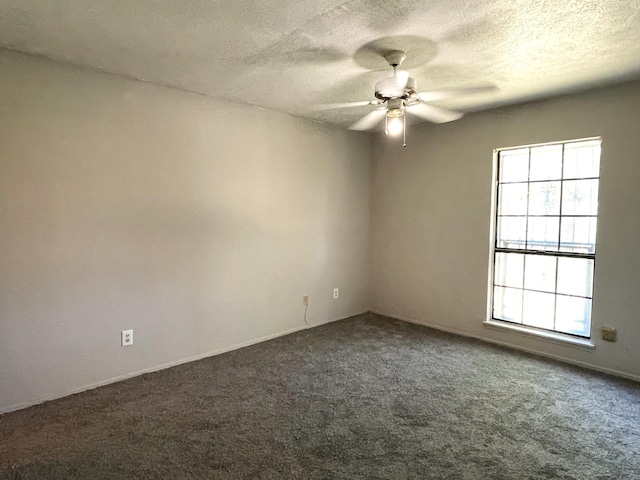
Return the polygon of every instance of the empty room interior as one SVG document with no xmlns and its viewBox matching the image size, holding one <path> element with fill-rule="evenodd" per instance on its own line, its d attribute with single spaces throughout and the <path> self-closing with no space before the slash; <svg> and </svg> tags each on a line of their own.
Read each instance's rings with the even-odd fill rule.
<svg viewBox="0 0 640 480">
<path fill-rule="evenodd" d="M 188 0 L 144 2 L 0 0 L 0 479 L 249 478 L 272 479 L 640 479 L 640 6 L 637 1 L 318 0 L 250 2 Z"/>
</svg>

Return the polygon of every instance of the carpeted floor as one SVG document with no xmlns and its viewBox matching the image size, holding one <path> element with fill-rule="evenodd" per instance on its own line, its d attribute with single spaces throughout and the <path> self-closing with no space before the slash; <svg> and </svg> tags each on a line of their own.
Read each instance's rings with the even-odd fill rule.
<svg viewBox="0 0 640 480">
<path fill-rule="evenodd" d="M 640 479 L 640 384 L 611 377 L 413 325 L 367 314 L 283 337 L 271 341 L 0 416 L 0 479 L 196 479 L 560 479 Z"/>
</svg>

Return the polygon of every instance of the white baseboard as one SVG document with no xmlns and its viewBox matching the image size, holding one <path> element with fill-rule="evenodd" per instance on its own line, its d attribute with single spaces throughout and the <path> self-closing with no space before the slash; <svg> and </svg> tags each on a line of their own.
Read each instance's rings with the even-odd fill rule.
<svg viewBox="0 0 640 480">
<path fill-rule="evenodd" d="M 498 341 L 493 339 L 456 330 L 424 322 L 377 310 L 370 310 L 370 313 L 398 320 L 461 336 L 471 338 L 521 351 L 548 358 L 596 371 L 627 379 L 640 382 L 640 376 L 635 375 L 613 369 L 606 368 L 584 362 L 577 361 L 566 357 L 540 352 L 536 350 L 505 342 Z"/>
<path fill-rule="evenodd" d="M 0 408 L 0 415 L 71 395 L 128 379 L 145 374 L 163 370 L 169 368 L 242 348 L 307 329 L 321 326 L 330 323 L 346 319 L 352 316 L 358 315 L 367 312 L 365 311 L 329 320 L 323 323 L 311 325 L 304 325 L 276 333 L 207 352 L 129 373 L 122 375 L 111 377 L 101 381 L 88 384 L 60 393 L 53 394 L 6 407 Z"/>
<path fill-rule="evenodd" d="M 573 360 L 565 357 L 542 353 L 534 350 L 480 336 L 470 334 L 463 332 L 381 311 L 368 309 L 362 312 L 355 313 L 329 320 L 323 323 L 311 325 L 304 325 L 276 333 L 196 355 L 122 375 L 113 377 L 97 382 L 89 384 L 61 393 L 51 395 L 9 406 L 0 409 L 0 415 L 89 390 L 145 374 L 154 372 L 228 352 L 290 334 L 309 328 L 313 328 L 362 314 L 367 312 L 426 327 L 465 337 L 472 338 L 545 357 L 616 376 L 640 382 L 640 377 L 623 372 Z"/>
<path fill-rule="evenodd" d="M 68 391 L 39 398 L 0 409 L 0 414 L 6 413 L 46 402 L 103 386 L 121 381 L 148 373 L 158 371 L 231 351 L 292 333 L 312 327 L 301 326 L 274 334 L 262 337 L 230 346 L 221 348 L 185 358 L 125 374 L 108 378 L 104 380 L 79 387 Z"/>
</svg>

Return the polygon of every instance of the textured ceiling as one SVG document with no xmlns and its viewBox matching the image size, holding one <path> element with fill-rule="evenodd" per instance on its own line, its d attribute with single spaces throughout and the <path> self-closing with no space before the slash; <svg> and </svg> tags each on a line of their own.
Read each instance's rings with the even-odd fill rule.
<svg viewBox="0 0 640 480">
<path fill-rule="evenodd" d="M 348 0 L 267 0 L 250 2 L 238 0 L 110 0 L 0 0 L 0 46 L 224 99 L 251 104 L 340 125 L 347 126 L 369 111 L 370 107 L 320 112 L 311 109 L 314 104 L 373 99 L 373 83 L 389 73 L 384 60 L 373 52 L 382 48 L 402 48 L 410 52 L 405 66 L 418 81 L 418 90 L 495 84 L 500 91 L 440 102 L 436 105 L 469 112 L 640 77 L 640 0 Z"/>
</svg>

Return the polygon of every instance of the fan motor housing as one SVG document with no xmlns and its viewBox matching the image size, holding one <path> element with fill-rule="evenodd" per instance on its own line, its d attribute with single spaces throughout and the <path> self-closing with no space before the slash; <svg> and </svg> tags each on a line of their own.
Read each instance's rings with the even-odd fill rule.
<svg viewBox="0 0 640 480">
<path fill-rule="evenodd" d="M 389 91 L 385 88 L 387 79 L 384 79 L 378 82 L 375 87 L 375 97 L 382 100 L 386 100 L 394 98 L 405 99 L 416 93 L 417 89 L 417 81 L 413 78 L 409 77 L 404 91 L 392 92 Z"/>
</svg>

